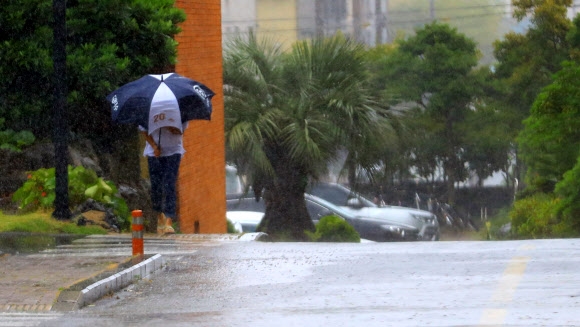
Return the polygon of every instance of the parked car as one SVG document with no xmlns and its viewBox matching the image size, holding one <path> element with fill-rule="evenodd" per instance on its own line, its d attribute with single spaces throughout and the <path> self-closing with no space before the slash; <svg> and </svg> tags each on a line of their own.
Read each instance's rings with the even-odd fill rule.
<svg viewBox="0 0 580 327">
<path fill-rule="evenodd" d="M 316 225 L 320 219 L 326 215 L 335 214 L 345 220 L 357 230 L 361 238 L 374 241 L 412 241 L 425 239 L 420 236 L 421 231 L 414 225 L 415 221 L 411 221 L 411 224 L 406 223 L 408 211 L 395 211 L 388 217 L 367 217 L 357 212 L 341 206 L 338 206 L 326 200 L 311 194 L 305 194 L 306 205 L 311 219 Z M 239 223 L 243 232 L 253 232 L 261 220 L 265 211 L 264 199 L 257 200 L 253 197 L 244 196 L 242 197 L 227 199 L 227 216 L 233 224 Z"/>
<path fill-rule="evenodd" d="M 428 211 L 405 207 L 384 205 L 380 206 L 361 195 L 342 185 L 334 183 L 313 183 L 308 187 L 307 192 L 312 195 L 319 197 L 339 207 L 353 216 L 360 217 L 364 217 L 364 222 L 359 221 L 360 227 L 354 227 L 362 234 L 368 235 L 369 239 L 381 239 L 384 232 L 384 227 L 377 228 L 377 226 L 384 226 L 384 221 L 406 227 L 405 228 L 406 239 L 410 239 L 436 241 L 440 239 L 440 228 L 436 215 Z"/>
<path fill-rule="evenodd" d="M 264 212 L 248 211 L 226 211 L 226 217 L 233 225 L 236 231 L 240 233 L 245 232 L 255 232 L 258 224 L 264 216 Z"/>
</svg>

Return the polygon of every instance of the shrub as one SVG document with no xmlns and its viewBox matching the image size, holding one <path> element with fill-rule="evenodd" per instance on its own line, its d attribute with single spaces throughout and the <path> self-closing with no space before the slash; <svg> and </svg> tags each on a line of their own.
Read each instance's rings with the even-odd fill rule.
<svg viewBox="0 0 580 327">
<path fill-rule="evenodd" d="M 34 143 L 35 137 L 32 132 L 25 130 L 17 132 L 10 129 L 5 130 L 0 130 L 0 149 L 2 149 L 14 152 L 21 152 L 22 148 L 30 145 Z"/>
<path fill-rule="evenodd" d="M 558 229 L 554 229 L 558 224 L 557 212 L 559 200 L 555 196 L 543 193 L 537 193 L 530 197 L 516 201 L 510 214 L 510 218 L 512 223 L 512 231 L 518 236 L 523 237 L 540 238 L 553 236 Z"/>
<path fill-rule="evenodd" d="M 226 218 L 227 228 L 227 233 L 233 234 L 238 233 L 234 225 L 230 220 Z"/>
<path fill-rule="evenodd" d="M 577 160 L 576 165 L 570 170 L 565 173 L 562 180 L 556 184 L 555 192 L 562 200 L 559 206 L 558 212 L 562 219 L 559 229 L 563 229 L 563 232 L 567 232 L 568 236 L 577 236 L 580 232 L 580 156 Z"/>
<path fill-rule="evenodd" d="M 116 216 L 120 218 L 120 228 L 126 228 L 129 226 L 129 210 L 123 198 L 117 196 L 118 191 L 115 185 L 110 181 L 106 181 L 98 176 L 93 170 L 78 166 L 76 167 L 68 166 L 68 193 L 70 206 L 73 208 L 81 204 L 90 198 L 107 206 L 113 209 Z M 44 168 L 28 173 L 28 180 L 12 195 L 12 201 L 19 203 L 19 210 L 23 212 L 28 212 L 40 209 L 47 210 L 53 207 L 54 200 L 56 196 L 55 191 L 55 168 Z"/>
<path fill-rule="evenodd" d="M 316 226 L 316 230 L 314 233 L 308 232 L 307 233 L 313 241 L 324 242 L 360 242 L 360 236 L 356 230 L 342 218 L 336 215 L 323 216 Z"/>
</svg>

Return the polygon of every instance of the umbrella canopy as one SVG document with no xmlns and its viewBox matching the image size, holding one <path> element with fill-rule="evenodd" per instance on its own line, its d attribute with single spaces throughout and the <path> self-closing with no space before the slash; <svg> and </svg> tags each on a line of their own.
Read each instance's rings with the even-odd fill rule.
<svg viewBox="0 0 580 327">
<path fill-rule="evenodd" d="M 112 121 L 120 123 L 134 123 L 146 127 L 150 134 L 162 127 L 171 126 L 182 130 L 182 123 L 191 120 L 210 120 L 212 111 L 211 99 L 215 94 L 206 86 L 198 82 L 175 73 L 170 73 L 159 75 L 146 75 L 139 79 L 124 85 L 111 93 L 106 97 L 111 107 Z"/>
</svg>

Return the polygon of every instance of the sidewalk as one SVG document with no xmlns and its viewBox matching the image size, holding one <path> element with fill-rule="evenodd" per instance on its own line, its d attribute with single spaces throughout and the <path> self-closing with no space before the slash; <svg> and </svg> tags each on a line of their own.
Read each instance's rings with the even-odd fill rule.
<svg viewBox="0 0 580 327">
<path fill-rule="evenodd" d="M 30 255 L 3 255 L 0 259 L 0 305 L 0 311 L 50 311 L 61 291 L 65 290 L 77 283 L 89 279 L 109 270 L 115 270 L 118 265 L 130 260 L 131 252 L 125 257 L 87 257 L 79 256 L 41 257 Z"/>
<path fill-rule="evenodd" d="M 132 259 L 131 236 L 126 234 L 91 236 L 76 240 L 70 245 L 64 245 L 37 253 L 21 255 L 0 254 L 0 312 L 32 312 L 67 311 L 76 309 L 74 301 L 83 287 L 115 277 L 120 281 L 125 277 L 119 275 L 120 270 L 138 269 Z M 227 241 L 252 240 L 251 236 L 242 236 L 234 234 L 214 235 L 204 235 L 200 234 L 190 235 L 178 234 L 159 237 L 153 233 L 144 236 L 145 244 L 145 259 L 154 257 L 158 259 L 165 255 L 178 254 L 193 254 L 202 247 L 214 245 Z M 144 269 L 136 273 L 142 278 L 159 269 L 161 260 L 156 260 L 154 265 L 149 265 L 147 274 Z M 108 292 L 119 290 L 121 286 Z"/>
</svg>

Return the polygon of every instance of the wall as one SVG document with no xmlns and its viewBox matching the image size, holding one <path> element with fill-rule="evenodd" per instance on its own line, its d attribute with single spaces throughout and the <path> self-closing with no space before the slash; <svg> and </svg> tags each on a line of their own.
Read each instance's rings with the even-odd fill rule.
<svg viewBox="0 0 580 327">
<path fill-rule="evenodd" d="M 221 11 L 220 0 L 176 0 L 176 6 L 186 11 L 187 20 L 181 25 L 182 31 L 175 39 L 179 42 L 178 51 L 178 61 L 176 65 L 176 72 L 205 84 L 216 93 L 212 101 L 213 109 L 211 121 L 192 121 L 184 135 L 184 141 L 186 152 L 181 162 L 178 190 L 179 204 L 178 211 L 181 233 L 226 233 L 225 207 L 225 153 L 224 120 L 222 85 L 222 66 Z"/>
<path fill-rule="evenodd" d="M 222 26 L 222 44 L 226 47 L 228 40 L 229 40 L 238 36 L 238 35 L 245 36 L 251 31 L 255 31 L 257 26 L 256 15 L 256 0 L 221 0 Z"/>
<path fill-rule="evenodd" d="M 297 13 L 297 0 L 289 0 L 285 1 L 273 0 L 258 0 L 256 5 L 257 13 L 257 36 L 260 38 L 266 38 L 278 43 L 285 49 L 288 49 L 298 38 Z"/>
</svg>

